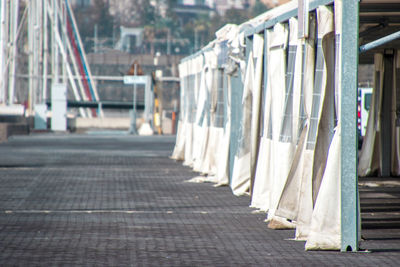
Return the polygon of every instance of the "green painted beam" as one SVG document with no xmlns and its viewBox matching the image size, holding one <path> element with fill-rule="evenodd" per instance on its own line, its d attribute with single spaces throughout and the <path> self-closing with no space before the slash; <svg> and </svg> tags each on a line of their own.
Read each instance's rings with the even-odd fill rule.
<svg viewBox="0 0 400 267">
<path fill-rule="evenodd" d="M 341 187 L 341 233 L 342 237 L 341 244 L 341 251 L 358 251 L 359 240 L 359 216 L 358 189 L 357 158 L 357 90 L 358 50 L 359 10 L 359 0 L 343 0 L 342 40 L 341 69 L 341 86 L 342 90 L 341 99 Z"/>
</svg>

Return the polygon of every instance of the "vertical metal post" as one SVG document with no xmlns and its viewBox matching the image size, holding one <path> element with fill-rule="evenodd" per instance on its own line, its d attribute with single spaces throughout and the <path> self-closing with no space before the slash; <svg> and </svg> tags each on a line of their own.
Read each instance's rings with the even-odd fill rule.
<svg viewBox="0 0 400 267">
<path fill-rule="evenodd" d="M 17 55 L 18 51 L 17 42 L 17 37 L 19 6 L 19 0 L 14 0 L 12 6 L 11 5 L 12 11 L 9 13 L 11 14 L 10 27 L 10 36 L 12 48 L 11 53 L 10 71 L 9 80 L 8 104 L 12 105 L 14 101 L 15 85 L 15 74 L 17 63 Z"/>
<path fill-rule="evenodd" d="M 171 29 L 169 28 L 167 28 L 167 55 L 170 55 L 171 53 Z"/>
<path fill-rule="evenodd" d="M 393 80 L 394 54 L 394 50 L 390 49 L 386 49 L 384 55 L 384 75 L 382 95 L 382 108 L 380 116 L 381 124 L 381 129 L 380 140 L 382 149 L 380 150 L 381 170 L 381 177 L 390 177 L 391 170 L 392 154 L 392 121 L 392 112 Z"/>
<path fill-rule="evenodd" d="M 137 106 L 136 108 L 137 102 L 137 86 L 136 81 L 133 86 L 133 110 L 132 112 L 130 134 L 132 134 L 136 135 L 137 133 L 136 121 L 137 117 Z M 134 74 L 136 77 L 137 73 L 137 64 L 135 64 L 134 67 Z"/>
<path fill-rule="evenodd" d="M 47 4 L 47 0 L 43 0 L 43 79 L 42 98 L 44 103 L 47 99 L 47 84 L 48 60 L 48 21 Z"/>
<path fill-rule="evenodd" d="M 94 26 L 94 40 L 93 38 L 94 42 L 93 40 L 94 44 L 93 42 L 94 48 L 94 53 L 97 53 L 98 51 L 98 26 L 96 23 Z"/>
<path fill-rule="evenodd" d="M 52 54 L 53 60 L 52 60 L 53 80 L 53 84 L 55 84 L 59 83 L 59 50 L 56 39 L 56 34 L 58 31 L 58 24 L 57 11 L 58 13 L 57 6 L 57 1 L 59 0 L 53 0 L 52 3 L 53 12 L 52 29 Z"/>
<path fill-rule="evenodd" d="M 7 58 L 8 58 L 7 54 L 8 34 L 8 30 L 7 26 L 8 22 L 8 0 L 0 0 L 0 102 L 5 102 L 5 100 L 4 96 L 6 91 L 5 89 L 7 85 L 7 78 L 6 80 L 7 72 Z"/>
<path fill-rule="evenodd" d="M 66 28 L 67 22 L 67 12 L 64 0 L 59 2 L 58 6 L 60 17 L 60 21 L 61 23 L 60 28 Z M 63 57 L 62 71 L 62 75 L 63 83 L 67 83 L 68 82 L 67 73 L 67 64 L 69 64 L 68 60 L 67 60 Z M 60 34 L 62 39 L 63 50 L 66 51 L 67 51 L 67 42 L 69 42 L 68 38 L 69 40 L 68 34 Z M 71 57 L 73 57 L 73 55 L 71 52 Z"/>
<path fill-rule="evenodd" d="M 34 71 L 34 59 L 33 55 L 34 51 L 34 38 L 35 34 L 34 27 L 34 1 L 29 1 L 28 20 L 28 35 L 29 51 L 28 49 L 29 57 L 29 84 L 28 103 L 28 107 L 29 115 L 31 115 L 33 110 L 33 105 L 34 83 L 34 79 L 33 75 Z"/>
<path fill-rule="evenodd" d="M 359 0 L 343 0 L 342 28 L 341 59 L 341 86 L 342 90 L 341 97 L 341 144 L 341 242 L 341 251 L 357 251 L 359 242 L 358 238 L 359 224 L 358 185 L 357 164 L 357 80 L 358 58 L 359 3 Z"/>
</svg>

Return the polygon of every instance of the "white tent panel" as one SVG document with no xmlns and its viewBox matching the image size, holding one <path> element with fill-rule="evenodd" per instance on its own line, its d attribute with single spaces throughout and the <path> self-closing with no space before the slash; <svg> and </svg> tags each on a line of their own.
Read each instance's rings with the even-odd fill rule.
<svg viewBox="0 0 400 267">
<path fill-rule="evenodd" d="M 358 168 L 359 176 L 363 177 L 375 172 L 380 168 L 379 141 L 380 137 L 379 132 L 380 125 L 379 124 L 380 109 L 381 105 L 380 105 L 383 87 L 383 77 L 384 73 L 383 64 L 383 54 L 375 54 L 374 59 L 375 72 L 374 81 L 374 88 L 372 96 L 365 137 L 363 143 L 359 158 L 359 163 Z"/>
<path fill-rule="evenodd" d="M 264 40 L 263 36 L 259 34 L 255 34 L 253 37 L 253 48 L 252 48 L 254 60 L 255 67 L 254 72 L 254 79 L 252 99 L 251 125 L 251 149 L 250 147 L 251 155 L 251 180 L 253 184 L 249 185 L 253 187 L 255 170 L 257 161 L 258 149 L 260 138 L 259 139 L 260 129 L 260 122 L 261 102 L 262 84 L 263 66 L 263 62 Z"/>
<path fill-rule="evenodd" d="M 235 195 L 241 195 L 248 194 L 250 186 L 251 166 L 250 140 L 251 136 L 251 111 L 252 105 L 252 97 L 254 81 L 254 71 L 253 52 L 250 52 L 246 72 L 244 83 L 244 89 L 242 101 L 242 116 L 240 128 L 240 138 L 238 144 L 238 149 L 234 160 L 234 164 L 232 176 L 231 185 L 232 190 Z"/>
<path fill-rule="evenodd" d="M 185 132 L 186 128 L 185 113 L 186 112 L 185 107 L 185 91 L 187 91 L 186 84 L 186 80 L 188 75 L 187 70 L 187 62 L 183 62 L 179 65 L 180 87 L 180 114 L 178 123 L 177 128 L 176 141 L 173 153 L 172 152 L 171 158 L 177 160 L 184 160 L 185 142 Z"/>
<path fill-rule="evenodd" d="M 335 6 L 336 51 L 335 66 L 336 73 L 335 80 L 335 95 L 329 94 L 329 89 L 328 87 L 326 99 L 337 97 L 335 109 L 338 115 L 338 121 L 331 144 L 330 144 L 328 156 L 326 162 L 326 168 L 322 178 L 311 219 L 310 229 L 306 244 L 306 250 L 323 249 L 340 249 L 341 243 L 341 195 L 340 170 L 341 138 L 340 107 L 341 83 L 340 79 L 341 57 L 341 16 L 342 12 L 341 10 L 342 4 L 339 0 Z M 324 111 L 333 109 L 329 106 L 324 106 Z M 319 9 L 321 13 L 328 11 Z M 328 68 L 330 64 L 328 60 L 327 64 Z M 322 115 L 321 120 L 324 119 Z"/>
<path fill-rule="evenodd" d="M 231 96 L 231 89 L 230 76 L 225 80 L 227 81 L 226 90 L 224 93 L 224 103 L 226 110 L 225 125 L 222 140 L 218 151 L 217 160 L 218 158 L 217 165 L 217 185 L 229 185 L 229 150 L 231 139 L 230 141 L 231 123 L 230 119 L 231 115 L 231 106 L 230 102 Z"/>
</svg>

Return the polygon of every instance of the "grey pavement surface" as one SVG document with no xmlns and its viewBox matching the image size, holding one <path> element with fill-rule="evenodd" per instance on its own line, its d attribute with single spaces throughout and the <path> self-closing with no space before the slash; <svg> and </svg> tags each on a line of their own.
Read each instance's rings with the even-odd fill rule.
<svg viewBox="0 0 400 267">
<path fill-rule="evenodd" d="M 215 188 L 210 184 L 197 184 L 185 182 L 196 175 L 188 168 L 168 158 L 173 148 L 174 137 L 136 137 L 121 135 L 100 135 L 41 134 L 25 137 L 17 137 L 0 145 L 0 266 L 400 266 L 400 235 L 398 230 L 372 229 L 362 233 L 370 237 L 361 245 L 376 249 L 369 253 L 343 253 L 330 251 L 316 252 L 304 252 L 304 243 L 288 240 L 294 236 L 294 230 L 269 230 L 264 222 L 265 214 L 254 214 L 249 207 L 249 197 L 235 197 L 228 187 Z"/>
</svg>

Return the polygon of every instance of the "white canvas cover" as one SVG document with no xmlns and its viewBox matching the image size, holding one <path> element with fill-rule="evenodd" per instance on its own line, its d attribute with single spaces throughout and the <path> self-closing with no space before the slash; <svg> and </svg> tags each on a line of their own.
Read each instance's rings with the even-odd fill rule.
<svg viewBox="0 0 400 267">
<path fill-rule="evenodd" d="M 268 50 L 268 73 L 267 88 L 271 93 L 269 103 L 266 103 L 266 108 L 270 107 L 269 117 L 268 121 L 267 146 L 270 146 L 269 166 L 268 175 L 269 179 L 270 201 L 270 205 L 268 213 L 268 221 L 270 221 L 268 227 L 273 228 L 287 228 L 292 226 L 286 219 L 276 216 L 275 213 L 280 197 L 288 175 L 293 157 L 294 147 L 289 138 L 292 133 L 285 133 L 285 122 L 290 122 L 291 116 L 288 112 L 289 106 L 292 104 L 291 99 L 293 95 L 291 90 L 293 89 L 292 84 L 288 87 L 286 79 L 287 63 L 286 50 L 288 46 L 288 35 L 289 37 L 288 25 L 282 24 L 276 24 L 268 37 L 270 38 Z M 290 118 L 284 115 L 290 115 Z"/>
<path fill-rule="evenodd" d="M 340 249 L 341 243 L 341 208 L 340 163 L 341 159 L 340 155 L 341 151 L 341 121 L 340 119 L 341 79 L 340 75 L 341 71 L 341 31 L 342 27 L 341 23 L 342 7 L 341 0 L 335 3 L 336 55 L 335 62 L 335 102 L 335 109 L 337 116 L 337 123 L 332 141 L 330 145 L 326 164 L 326 168 L 322 178 L 311 219 L 311 223 L 309 233 L 305 247 L 308 250 L 324 249 L 327 250 L 336 250 Z M 330 106 L 324 106 L 324 111 L 328 110 L 332 110 Z M 327 99 L 332 96 L 327 89 Z M 319 12 L 325 12 L 328 10 L 323 10 L 319 9 Z"/>
<path fill-rule="evenodd" d="M 250 185 L 250 178 L 251 172 L 250 167 L 251 163 L 250 144 L 250 139 L 251 137 L 249 132 L 251 124 L 252 91 L 254 82 L 254 73 L 253 52 L 251 51 L 248 59 L 247 66 L 244 83 L 244 88 L 242 100 L 242 116 L 240 126 L 239 134 L 238 147 L 237 152 L 234 159 L 234 164 L 232 176 L 231 185 L 232 190 L 235 195 L 241 195 L 248 194 Z"/>
<path fill-rule="evenodd" d="M 289 24 L 289 41 L 286 74 L 286 86 L 284 111 L 285 113 L 282 122 L 280 135 L 284 140 L 283 135 L 287 135 L 285 140 L 295 144 L 297 140 L 298 123 L 301 83 L 301 66 L 302 58 L 301 47 L 298 43 L 297 32 L 297 19 L 291 17 Z M 270 89 L 271 81 L 267 85 L 265 97 L 264 124 L 264 128 L 260 143 L 254 188 L 253 193 L 251 207 L 258 208 L 263 211 L 267 211 L 269 208 L 270 198 L 268 174 L 269 166 L 268 156 L 271 152 L 271 140 L 267 138 L 269 126 L 270 109 L 272 98 L 271 87 Z M 267 61 L 266 70 L 268 74 L 275 66 L 274 62 Z M 267 42 L 271 39 L 270 33 L 267 37 Z M 269 59 L 269 53 L 265 56 Z M 267 46 L 271 47 L 270 42 Z"/>
<path fill-rule="evenodd" d="M 186 114 L 185 105 L 185 91 L 187 90 L 186 86 L 186 82 L 188 74 L 187 71 L 187 62 L 183 62 L 179 65 L 180 87 L 180 114 L 177 127 L 176 141 L 174 149 L 171 158 L 177 160 L 184 160 L 185 142 L 185 128 L 186 130 L 185 119 Z"/>
<path fill-rule="evenodd" d="M 310 22 L 310 37 L 306 40 L 298 40 L 297 35 L 298 24 L 297 19 L 291 18 L 289 23 L 290 27 L 290 32 L 289 49 L 291 53 L 295 52 L 295 64 L 289 63 L 291 69 L 294 65 L 293 90 L 293 102 L 292 137 L 291 143 L 296 149 L 292 156 L 293 158 L 284 188 L 279 201 L 278 207 L 275 214 L 281 217 L 289 219 L 293 221 L 297 219 L 298 210 L 300 195 L 304 160 L 303 155 L 305 139 L 307 131 L 308 120 L 310 112 L 313 83 L 314 73 L 314 32 L 315 24 L 313 18 Z"/>
<path fill-rule="evenodd" d="M 197 104 L 197 110 L 195 122 L 194 127 L 195 131 L 194 135 L 193 156 L 194 161 L 193 164 L 193 170 L 197 172 L 202 172 L 203 166 L 206 159 L 209 134 L 209 125 L 210 95 L 210 91 L 209 84 L 213 77 L 212 71 L 209 64 L 206 63 L 203 67 L 200 78 L 200 84 L 198 97 Z"/>
<path fill-rule="evenodd" d="M 229 154 L 231 123 L 230 119 L 231 115 L 231 106 L 230 101 L 231 97 L 231 93 L 230 76 L 227 75 L 226 78 L 227 85 L 225 86 L 224 97 L 225 114 L 224 123 L 224 128 L 222 140 L 219 147 L 217 157 L 218 161 L 217 162 L 217 172 L 216 174 L 217 186 L 225 185 L 229 185 Z"/>
<path fill-rule="evenodd" d="M 325 170 L 325 165 L 327 158 L 327 152 L 332 138 L 334 115 L 333 107 L 334 93 L 334 78 L 335 62 L 334 49 L 335 45 L 334 32 L 334 21 L 333 12 L 330 7 L 322 6 L 317 9 L 317 45 L 314 84 L 310 122 L 307 135 L 303 175 L 302 194 L 300 196 L 300 201 L 299 212 L 297 217 L 296 238 L 302 240 L 306 239 L 308 235 L 314 203 L 312 198 L 318 194 L 319 186 L 319 182 Z"/>
<path fill-rule="evenodd" d="M 264 39 L 262 35 L 258 34 L 254 34 L 253 37 L 253 48 L 252 48 L 254 60 L 255 67 L 254 72 L 254 78 L 252 98 L 251 126 L 251 149 L 250 147 L 251 155 L 251 164 L 250 168 L 251 172 L 251 182 L 250 186 L 253 187 L 254 185 L 254 179 L 256 166 L 257 162 L 259 141 L 260 141 L 260 129 L 261 105 L 262 85 L 263 65 Z M 252 188 L 249 189 L 252 191 Z"/>
<path fill-rule="evenodd" d="M 203 68 L 203 57 L 204 56 L 200 55 L 189 61 L 189 78 L 188 95 L 187 93 L 188 101 L 187 105 L 188 109 L 188 123 L 185 132 L 186 136 L 185 143 L 185 159 L 183 165 L 190 166 L 192 167 L 194 162 L 195 157 L 194 152 L 199 151 L 198 147 L 199 143 L 195 142 L 196 138 L 195 133 L 198 133 L 198 131 L 194 131 L 199 127 L 195 123 L 197 107 L 198 100 L 198 96 L 201 78 L 201 72 Z"/>
<path fill-rule="evenodd" d="M 206 101 L 206 112 L 207 122 L 203 127 L 209 128 L 205 134 L 209 136 L 203 136 L 204 147 L 202 158 L 202 163 L 200 168 L 200 172 L 206 174 L 214 174 L 216 169 L 215 162 L 215 158 L 214 154 L 218 150 L 216 145 L 219 141 L 221 137 L 222 130 L 215 127 L 212 120 L 215 116 L 217 101 L 217 84 L 218 80 L 217 63 L 217 56 L 212 49 L 211 51 L 204 52 L 206 66 L 208 66 L 208 71 L 205 76 L 205 84 L 207 92 L 208 97 Z"/>
<path fill-rule="evenodd" d="M 265 212 L 269 210 L 270 204 L 270 199 L 269 176 L 268 172 L 270 167 L 270 162 L 269 158 L 271 150 L 271 141 L 269 136 L 268 138 L 268 133 L 271 129 L 269 124 L 271 111 L 270 107 L 272 100 L 272 93 L 270 89 L 270 84 L 267 77 L 266 85 L 264 99 L 263 124 L 262 134 L 260 140 L 258 156 L 256 168 L 255 173 L 255 177 L 250 207 L 258 209 Z M 267 63 L 270 58 L 269 51 L 271 36 L 272 31 L 268 30 L 269 31 L 265 31 L 266 37 L 266 43 L 264 44 L 267 48 L 265 51 L 264 57 L 267 57 Z M 268 62 L 264 67 L 264 71 L 268 74 L 272 66 Z"/>
<path fill-rule="evenodd" d="M 374 79 L 374 90 L 373 90 L 370 108 L 366 130 L 366 133 L 364 138 L 362 147 L 359 158 L 358 170 L 359 176 L 363 177 L 371 174 L 372 173 L 377 172 L 380 167 L 379 162 L 380 162 L 379 147 L 379 120 L 381 95 L 383 88 L 383 76 L 384 72 L 383 67 L 383 54 L 375 54 L 374 59 L 375 74 Z"/>
</svg>

